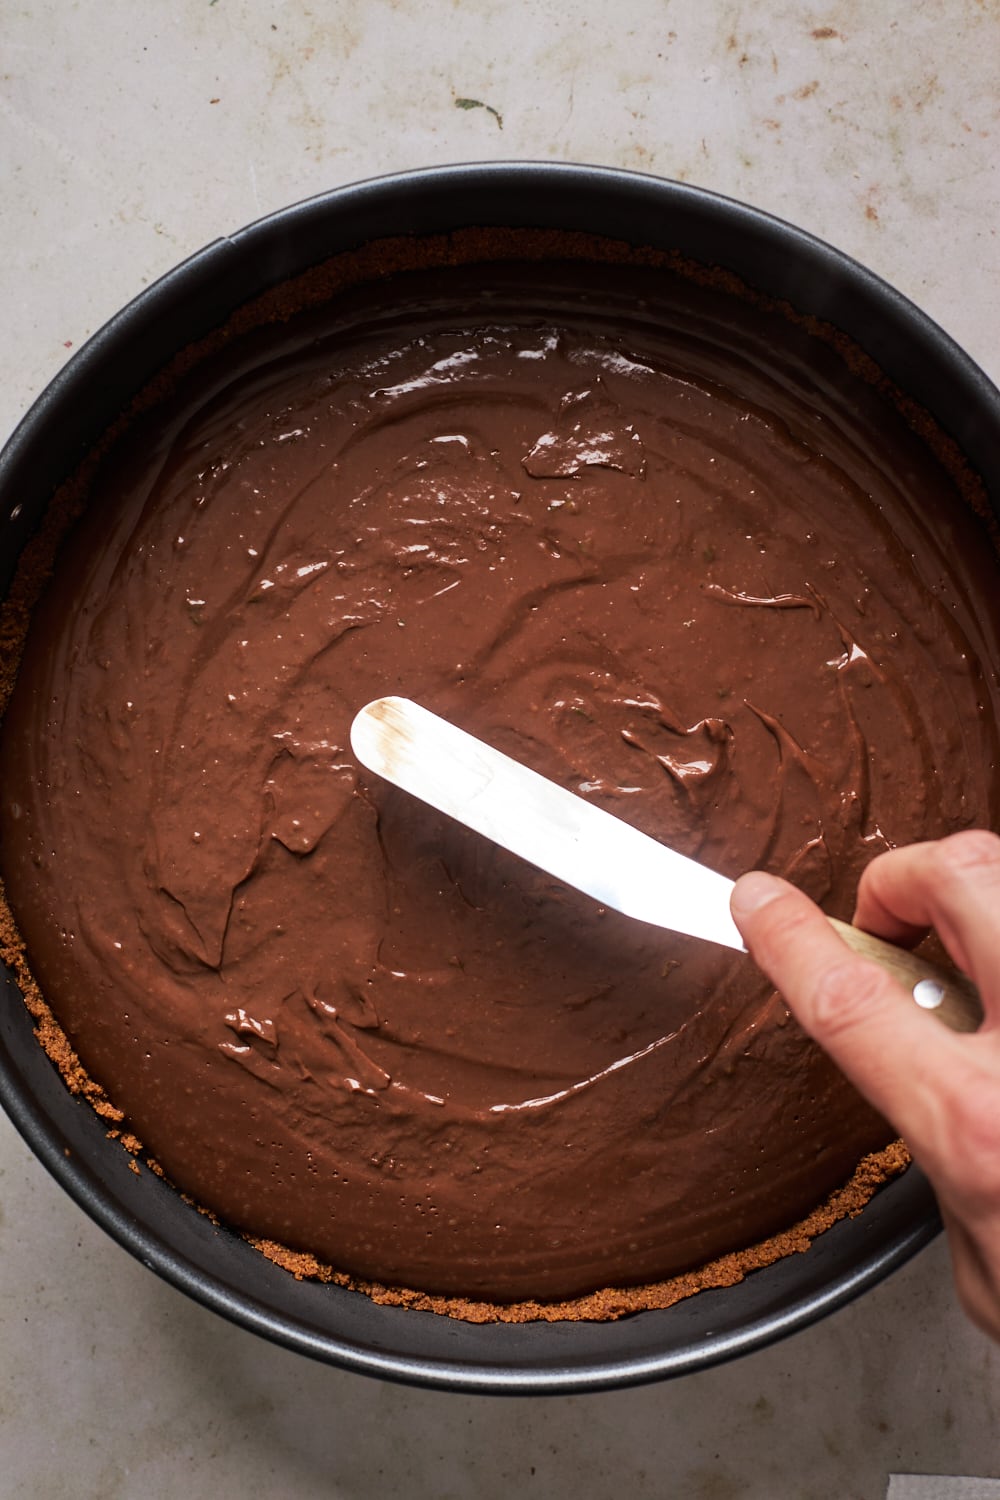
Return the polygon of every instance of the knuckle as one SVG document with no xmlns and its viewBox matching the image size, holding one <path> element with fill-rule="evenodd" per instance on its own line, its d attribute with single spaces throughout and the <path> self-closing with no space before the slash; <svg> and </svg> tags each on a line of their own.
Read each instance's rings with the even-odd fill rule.
<svg viewBox="0 0 1000 1500">
<path fill-rule="evenodd" d="M 937 863 L 940 876 L 956 882 L 965 882 L 970 875 L 987 876 L 992 880 L 1000 881 L 1000 836 L 983 829 L 970 829 L 949 836 L 941 841 L 937 850 Z"/>
<path fill-rule="evenodd" d="M 874 1012 L 890 999 L 897 1001 L 895 982 L 883 968 L 868 959 L 846 958 L 842 962 L 826 967 L 818 977 L 813 991 L 812 1016 L 816 1034 L 822 1041 L 835 1041 L 837 1037 L 856 1030 L 870 1022 Z"/>
<path fill-rule="evenodd" d="M 814 915 L 808 908 L 803 909 L 794 897 L 783 896 L 774 900 L 757 915 L 757 938 L 775 952 L 788 951 L 805 940 Z"/>
<path fill-rule="evenodd" d="M 755 957 L 780 987 L 783 982 L 797 982 L 790 977 L 806 966 L 812 940 L 810 935 L 811 925 L 809 910 L 802 911 L 795 900 L 779 898 L 758 915 L 755 925 L 747 930 L 747 940 Z"/>
</svg>

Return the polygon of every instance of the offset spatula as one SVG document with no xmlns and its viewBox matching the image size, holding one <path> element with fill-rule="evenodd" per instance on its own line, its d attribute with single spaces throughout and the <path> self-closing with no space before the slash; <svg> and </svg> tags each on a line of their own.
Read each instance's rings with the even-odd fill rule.
<svg viewBox="0 0 1000 1500">
<path fill-rule="evenodd" d="M 728 905 L 734 882 L 676 852 L 407 699 L 386 696 L 367 705 L 356 716 L 350 733 L 354 753 L 363 765 L 414 796 L 606 906 L 647 923 L 746 951 Z M 975 1031 L 983 1017 L 977 990 L 966 978 L 835 919 L 829 919 L 852 949 L 883 964 L 912 993 L 914 1000 L 956 1031 Z"/>
</svg>

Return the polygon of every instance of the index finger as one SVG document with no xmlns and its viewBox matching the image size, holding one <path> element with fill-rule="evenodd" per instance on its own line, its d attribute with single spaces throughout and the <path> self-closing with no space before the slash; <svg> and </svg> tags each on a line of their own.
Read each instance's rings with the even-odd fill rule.
<svg viewBox="0 0 1000 1500">
<path fill-rule="evenodd" d="M 984 830 L 968 830 L 934 842 L 902 847 L 881 855 L 864 870 L 859 887 L 855 920 L 857 925 L 892 940 L 900 940 L 926 927 L 934 927 L 957 963 L 977 981 L 988 1020 L 1000 1021 L 1000 837 Z"/>
</svg>

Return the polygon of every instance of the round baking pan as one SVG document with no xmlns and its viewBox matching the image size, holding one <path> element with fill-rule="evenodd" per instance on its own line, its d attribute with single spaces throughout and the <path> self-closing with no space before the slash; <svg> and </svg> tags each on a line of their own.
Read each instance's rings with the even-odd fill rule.
<svg viewBox="0 0 1000 1500">
<path fill-rule="evenodd" d="M 345 187 L 282 211 L 204 249 L 138 296 L 81 349 L 36 402 L 0 456 L 0 587 L 7 589 L 21 549 L 39 522 L 52 493 L 148 379 L 177 351 L 222 324 L 237 306 L 336 254 L 388 236 L 437 234 L 472 225 L 583 231 L 665 250 L 733 272 L 749 285 L 845 332 L 956 442 L 1000 515 L 1000 393 L 950 339 L 906 299 L 850 259 L 794 227 L 735 202 L 683 185 L 594 167 L 523 163 L 468 165 L 415 172 Z M 841 1221 L 804 1254 L 786 1258 L 729 1288 L 706 1291 L 665 1311 L 649 1311 L 612 1323 L 468 1324 L 431 1313 L 377 1305 L 357 1292 L 294 1278 L 193 1208 L 152 1172 L 131 1172 L 128 1157 L 90 1107 L 69 1093 L 37 1042 L 13 980 L 8 975 L 0 1020 L 0 1100 L 34 1152 L 75 1200 L 123 1246 L 176 1287 L 243 1326 L 290 1348 L 358 1372 L 449 1389 L 520 1394 L 596 1390 L 683 1374 L 752 1350 L 807 1325 L 879 1281 L 928 1242 L 940 1227 L 932 1191 L 915 1168 L 885 1186 L 857 1219 Z"/>
</svg>

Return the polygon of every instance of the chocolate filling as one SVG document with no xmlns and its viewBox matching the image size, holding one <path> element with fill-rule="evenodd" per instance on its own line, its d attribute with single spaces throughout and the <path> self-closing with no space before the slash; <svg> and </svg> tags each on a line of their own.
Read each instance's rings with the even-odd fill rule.
<svg viewBox="0 0 1000 1500">
<path fill-rule="evenodd" d="M 1000 807 L 995 556 L 951 476 L 901 413 L 827 342 L 773 311 L 666 269 L 541 262 L 403 272 L 211 349 L 110 451 L 33 620 L 0 747 L 2 873 L 34 974 L 77 1055 L 178 1187 L 235 1227 L 364 1279 L 456 1299 L 555 1301 L 674 1277 L 787 1229 L 837 1189 L 893 1135 L 804 1036 L 749 959 L 606 912 L 358 769 L 347 743 L 353 713 L 380 694 L 408 695 L 676 848 L 730 875 L 766 866 L 848 919 L 860 870 L 882 848 L 996 820 Z"/>
</svg>

